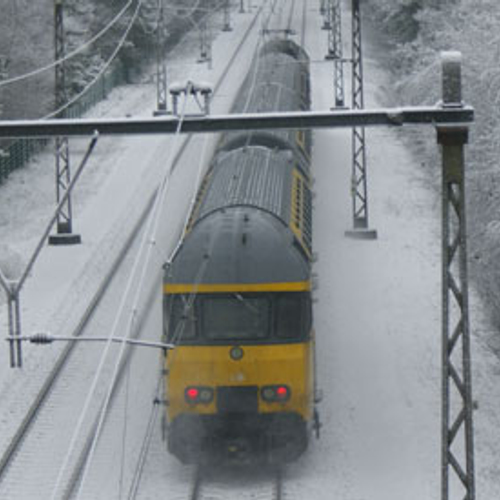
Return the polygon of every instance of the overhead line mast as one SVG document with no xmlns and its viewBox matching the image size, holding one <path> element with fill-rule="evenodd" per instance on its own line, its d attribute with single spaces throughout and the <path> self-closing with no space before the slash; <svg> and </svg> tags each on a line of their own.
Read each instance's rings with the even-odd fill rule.
<svg viewBox="0 0 500 500">
<path fill-rule="evenodd" d="M 351 187 L 352 195 L 353 229 L 345 232 L 347 236 L 363 239 L 377 239 L 377 231 L 368 229 L 368 198 L 366 144 L 365 127 L 354 127 L 352 131 L 352 151 L 353 157 Z M 362 49 L 362 33 L 360 0 L 352 0 L 352 110 L 359 110 L 364 109 L 363 68 Z"/>
<path fill-rule="evenodd" d="M 56 109 L 60 109 L 64 107 L 67 102 L 65 64 L 64 60 L 65 52 L 65 35 L 63 19 L 64 13 L 63 0 L 55 0 L 54 10 L 55 20 L 55 60 L 59 61 L 55 67 L 55 105 Z M 56 204 L 58 204 L 63 197 L 71 180 L 70 159 L 69 142 L 67 137 L 58 135 L 55 139 L 56 194 Z M 72 221 L 72 208 L 71 197 L 68 196 L 66 202 L 59 213 L 57 221 L 57 234 L 50 236 L 48 242 L 53 245 L 77 244 L 81 242 L 81 235 L 73 234 Z M 59 119 L 64 117 L 64 110 L 58 115 Z"/>
<path fill-rule="evenodd" d="M 441 500 L 458 499 L 475 500 L 474 446 L 473 439 L 473 411 L 469 314 L 467 256 L 464 147 L 468 140 L 468 127 L 457 125 L 437 126 L 437 137 L 442 150 L 442 324 L 442 483 Z M 449 53 L 443 62 L 443 107 L 451 109 L 462 106 L 461 78 L 461 58 L 459 53 Z"/>
<path fill-rule="evenodd" d="M 334 83 L 335 107 L 345 107 L 344 78 L 344 68 L 342 40 L 342 13 L 341 0 L 332 0 L 331 10 L 332 8 L 331 21 L 332 25 L 330 35 L 331 40 L 330 45 L 334 63 Z"/>
<path fill-rule="evenodd" d="M 157 110 L 153 113 L 156 115 L 163 115 L 168 113 L 168 107 L 167 103 L 168 99 L 167 73 L 166 54 L 166 24 L 165 15 L 164 0 L 158 0 L 157 6 L 158 14 L 158 19 L 156 37 L 157 81 Z"/>
</svg>

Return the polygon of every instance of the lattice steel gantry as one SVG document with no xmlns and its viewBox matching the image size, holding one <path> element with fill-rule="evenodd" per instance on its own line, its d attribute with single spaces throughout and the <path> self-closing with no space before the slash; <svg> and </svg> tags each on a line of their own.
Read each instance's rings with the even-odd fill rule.
<svg viewBox="0 0 500 500">
<path fill-rule="evenodd" d="M 168 92 L 167 75 L 166 52 L 166 34 L 167 36 L 165 15 L 164 0 L 158 0 L 157 7 L 157 12 L 158 18 L 156 32 L 156 54 L 157 76 L 157 110 L 153 113 L 156 115 L 163 115 L 168 113 Z"/>
<path fill-rule="evenodd" d="M 346 232 L 346 236 L 363 239 L 377 239 L 377 231 L 368 229 L 368 199 L 365 127 L 354 127 L 352 131 L 352 148 L 353 160 L 351 185 L 352 195 L 353 229 Z M 352 110 L 364 109 L 363 71 L 362 48 L 362 28 L 361 23 L 360 0 L 352 0 Z"/>
<path fill-rule="evenodd" d="M 475 500 L 473 433 L 473 412 L 469 318 L 465 205 L 464 147 L 468 139 L 468 126 L 460 126 L 437 126 L 437 137 L 442 149 L 442 348 L 442 491 L 441 500 L 453 499 Z M 459 53 L 445 53 L 443 61 L 443 108 L 462 108 L 461 91 L 461 59 Z"/>
<path fill-rule="evenodd" d="M 71 181 L 69 143 L 67 137 L 56 137 L 55 142 L 56 191 L 56 201 L 58 205 Z M 58 215 L 57 224 L 57 234 L 51 235 L 48 242 L 53 245 L 76 244 L 81 243 L 81 236 L 72 233 L 72 208 L 71 197 L 68 196 L 66 202 Z M 65 54 L 65 37 L 63 19 L 63 0 L 55 0 L 55 60 L 58 61 L 64 58 Z M 63 61 L 55 65 L 55 104 L 57 110 L 61 109 L 67 102 L 67 98 L 65 84 L 65 63 Z M 63 118 L 65 113 L 63 111 L 56 116 Z"/>
<path fill-rule="evenodd" d="M 341 0 L 330 0 L 328 6 L 330 13 L 329 17 L 331 26 L 328 32 L 328 52 L 325 59 L 333 60 L 334 64 L 334 83 L 335 107 L 345 107 L 344 76 L 344 65 L 342 41 L 342 21 Z"/>
</svg>

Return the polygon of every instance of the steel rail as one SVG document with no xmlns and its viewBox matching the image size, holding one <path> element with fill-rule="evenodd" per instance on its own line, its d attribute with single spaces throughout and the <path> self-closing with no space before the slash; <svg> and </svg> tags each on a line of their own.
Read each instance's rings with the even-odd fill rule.
<svg viewBox="0 0 500 500">
<path fill-rule="evenodd" d="M 98 411 L 95 417 L 90 430 L 86 436 L 84 445 L 81 448 L 76 463 L 64 488 L 64 492 L 62 496 L 62 500 L 71 500 L 74 496 L 76 489 L 80 482 L 81 476 L 91 449 L 94 437 L 99 425 L 100 415 L 100 411 Z M 148 294 L 148 298 L 145 303 L 149 305 L 141 314 L 134 332 L 131 336 L 132 340 L 139 337 L 145 322 L 154 303 L 154 298 L 161 283 L 162 275 L 159 273 L 158 279 L 154 280 Z M 129 345 L 119 367 L 115 385 L 112 390 L 110 401 L 112 405 L 123 383 L 125 371 L 135 351 Z M 105 416 L 106 420 L 110 414 L 109 412 Z"/>
<path fill-rule="evenodd" d="M 272 470 L 271 477 L 264 479 L 257 473 L 252 480 L 256 486 L 261 486 L 261 482 L 264 484 L 269 483 L 269 498 L 273 500 L 283 500 L 284 496 L 283 483 L 283 467 L 277 466 Z M 195 467 L 195 469 L 189 495 L 189 500 L 203 500 L 204 496 L 207 498 L 213 498 L 214 496 L 212 492 L 210 492 L 209 479 L 205 480 L 207 470 L 200 465 Z M 257 496 L 264 498 L 261 491 Z M 204 482 L 208 485 L 204 488 L 203 488 Z M 207 490 L 208 492 L 203 493 L 203 489 Z M 212 470 L 217 473 L 217 468 Z"/>
<path fill-rule="evenodd" d="M 38 413 L 47 400 L 59 376 L 66 365 L 76 345 L 76 342 L 69 342 L 59 356 L 54 366 L 48 375 L 10 442 L 0 459 L 0 484 L 16 454 L 35 421 Z M 129 251 L 152 208 L 158 188 L 156 188 L 148 199 L 143 210 L 138 218 L 129 235 L 124 242 L 100 285 L 87 306 L 79 322 L 73 331 L 73 337 L 81 336 L 93 316 Z M 261 12 L 261 7 L 256 13 L 235 51 L 223 70 L 219 79 L 214 88 L 215 92 L 220 88 L 229 70 L 253 29 Z M 175 170 L 193 136 L 189 135 L 185 138 L 172 162 L 172 170 Z"/>
<path fill-rule="evenodd" d="M 283 498 L 283 473 L 282 468 L 278 467 L 275 472 L 275 481 L 274 500 L 282 500 Z"/>
<path fill-rule="evenodd" d="M 202 470 L 200 466 L 198 466 L 195 470 L 194 475 L 193 482 L 190 494 L 189 496 L 190 500 L 199 500 L 201 491 L 202 475 Z"/>
<path fill-rule="evenodd" d="M 76 345 L 76 342 L 69 342 L 61 353 L 59 357 L 22 421 L 3 455 L 0 460 L 0 482 L 1 482 L 12 460 L 34 422 L 39 411 L 43 406 L 51 392 L 57 379 L 66 365 Z M 134 241 L 143 225 L 144 220 L 151 209 L 153 198 L 151 198 L 142 213 L 117 255 L 99 287 L 89 303 L 73 333 L 73 337 L 77 338 L 82 335 L 94 314 L 98 306 L 108 289 L 125 258 Z"/>
</svg>

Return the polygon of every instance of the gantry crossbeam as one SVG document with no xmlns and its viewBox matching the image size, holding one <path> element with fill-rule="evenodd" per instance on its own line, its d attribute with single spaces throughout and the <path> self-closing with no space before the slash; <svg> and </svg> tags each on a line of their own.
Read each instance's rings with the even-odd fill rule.
<svg viewBox="0 0 500 500">
<path fill-rule="evenodd" d="M 470 123 L 475 119 L 472 107 L 450 108 L 435 107 L 409 107 L 389 109 L 331 111 L 243 114 L 187 116 L 182 119 L 177 117 L 127 118 L 103 119 L 66 119 L 47 121 L 34 120 L 0 121 L 0 138 L 69 136 L 90 136 L 96 133 L 103 135 L 112 135 L 133 134 L 137 135 L 158 134 L 189 133 L 205 133 L 243 130 L 282 129 L 344 128 L 365 126 L 395 126 L 424 124 L 431 125 L 461 124 Z"/>
</svg>

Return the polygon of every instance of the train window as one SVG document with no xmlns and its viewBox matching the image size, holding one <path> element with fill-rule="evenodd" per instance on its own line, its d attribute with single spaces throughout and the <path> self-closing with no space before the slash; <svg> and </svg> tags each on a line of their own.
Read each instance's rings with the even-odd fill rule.
<svg viewBox="0 0 500 500">
<path fill-rule="evenodd" d="M 275 307 L 275 332 L 277 337 L 283 339 L 298 339 L 306 336 L 310 327 L 310 302 L 308 296 L 300 293 L 289 293 L 276 296 Z"/>
<path fill-rule="evenodd" d="M 173 295 L 165 301 L 165 315 L 166 319 L 165 324 L 168 325 L 167 337 L 169 342 L 180 343 L 184 340 L 189 340 L 195 338 L 196 334 L 196 302 L 193 296 L 187 295 Z"/>
<path fill-rule="evenodd" d="M 203 300 L 203 333 L 206 338 L 214 340 L 255 340 L 269 337 L 270 301 L 267 297 L 242 296 L 238 292 L 227 296 L 208 297 Z"/>
</svg>

